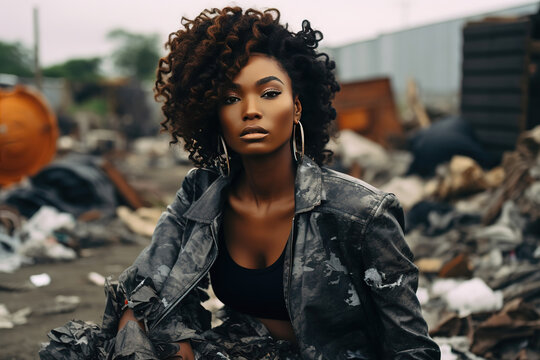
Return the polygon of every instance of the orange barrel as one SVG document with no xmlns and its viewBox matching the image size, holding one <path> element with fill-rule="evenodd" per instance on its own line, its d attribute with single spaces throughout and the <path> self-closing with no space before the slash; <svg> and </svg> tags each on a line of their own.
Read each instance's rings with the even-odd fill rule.
<svg viewBox="0 0 540 360">
<path fill-rule="evenodd" d="M 11 90 L 0 89 L 0 186 L 6 185 L 17 182 L 25 176 L 33 175 L 52 160 L 56 151 L 56 142 L 58 135 L 58 130 L 56 118 L 53 112 L 42 95 L 36 91 L 20 85 Z"/>
</svg>

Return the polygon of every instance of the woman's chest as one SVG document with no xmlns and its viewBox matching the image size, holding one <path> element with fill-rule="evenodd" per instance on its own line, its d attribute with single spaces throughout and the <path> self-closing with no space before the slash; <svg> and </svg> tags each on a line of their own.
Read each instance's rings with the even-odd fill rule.
<svg viewBox="0 0 540 360">
<path fill-rule="evenodd" d="M 276 211 L 269 211 L 263 212 L 256 209 L 236 209 L 232 207 L 227 207 L 224 212 L 221 233 L 225 244 L 232 259 L 239 265 L 248 268 L 256 269 L 268 267 L 276 261 L 283 252 L 291 233 L 294 210 L 293 208 Z"/>
</svg>

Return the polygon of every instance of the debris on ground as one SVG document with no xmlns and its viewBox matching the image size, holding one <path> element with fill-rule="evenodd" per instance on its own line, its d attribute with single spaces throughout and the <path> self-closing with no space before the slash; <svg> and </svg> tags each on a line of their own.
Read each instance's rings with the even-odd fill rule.
<svg viewBox="0 0 540 360">
<path fill-rule="evenodd" d="M 0 329 L 12 328 L 17 325 L 23 325 L 27 323 L 27 317 L 31 314 L 32 310 L 28 307 L 23 308 L 11 314 L 4 304 L 0 304 Z"/>
<path fill-rule="evenodd" d="M 117 208 L 117 215 L 127 226 L 133 232 L 144 236 L 151 237 L 158 220 L 161 215 L 161 211 L 159 210 L 147 208 L 140 208 L 135 211 L 130 210 L 127 206 L 121 206 Z"/>
<path fill-rule="evenodd" d="M 435 178 L 426 182 L 424 197 L 410 208 L 406 215 L 406 239 L 415 255 L 415 261 L 421 273 L 420 287 L 427 290 L 427 295 L 422 293 L 424 315 L 430 326 L 430 332 L 449 358 L 462 359 L 531 359 L 540 357 L 540 262 L 537 251 L 540 245 L 540 218 L 537 214 L 537 194 L 540 177 L 538 151 L 540 147 L 540 126 L 521 135 L 515 151 L 504 155 L 503 166 L 486 172 L 471 159 L 454 157 L 446 166 L 447 173 L 439 169 Z"/>
<path fill-rule="evenodd" d="M 102 287 L 104 286 L 106 282 L 106 278 L 102 275 L 96 272 L 90 272 L 88 275 L 88 279 L 91 283 L 96 285 Z"/>
<path fill-rule="evenodd" d="M 49 315 L 63 313 L 67 313 L 75 311 L 80 303 L 80 296 L 71 296 L 57 295 L 54 300 L 54 303 L 45 305 L 35 312 L 38 315 Z"/>
<path fill-rule="evenodd" d="M 41 287 L 48 286 L 51 282 L 51 277 L 46 273 L 42 273 L 40 274 L 32 275 L 30 276 L 30 280 L 33 285 L 37 287 Z"/>
<path fill-rule="evenodd" d="M 68 154 L 45 167 L 31 178 L 14 185 L 0 192 L 0 272 L 13 272 L 22 266 L 37 263 L 60 261 L 72 261 L 79 257 L 84 249 L 118 243 L 148 243 L 163 207 L 144 208 L 147 203 L 110 161 L 94 156 L 78 154 Z"/>
</svg>

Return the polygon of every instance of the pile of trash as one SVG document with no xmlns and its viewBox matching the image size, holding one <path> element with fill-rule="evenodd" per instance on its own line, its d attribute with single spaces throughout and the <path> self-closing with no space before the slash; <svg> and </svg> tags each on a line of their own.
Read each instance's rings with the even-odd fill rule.
<svg viewBox="0 0 540 360">
<path fill-rule="evenodd" d="M 117 243 L 134 243 L 147 244 L 162 210 L 158 208 L 143 207 L 144 203 L 111 164 L 98 157 L 87 155 L 71 154 L 57 160 L 26 181 L 4 190 L 0 194 L 0 272 L 12 272 L 24 265 L 55 261 L 71 261 L 81 256 L 85 249 Z"/>
<path fill-rule="evenodd" d="M 383 190 L 395 193 L 406 211 L 406 239 L 415 256 L 415 261 L 420 271 L 420 285 L 417 293 L 432 336 L 441 347 L 443 359 L 540 359 L 540 126 L 521 134 L 514 152 L 505 153 L 501 165 L 486 171 L 476 160 L 465 156 L 453 156 L 431 169 L 423 168 L 421 172 L 410 172 L 411 168 L 420 166 L 415 155 L 408 158 L 399 152 L 387 152 L 378 145 L 353 133 L 342 134 L 334 150 L 349 169 L 354 162 L 362 169 L 363 179 L 376 183 Z M 347 151 L 345 142 L 351 143 L 349 137 L 356 137 L 354 151 Z M 429 154 L 432 159 L 439 155 Z M 433 176 L 425 176 L 432 171 Z"/>
</svg>

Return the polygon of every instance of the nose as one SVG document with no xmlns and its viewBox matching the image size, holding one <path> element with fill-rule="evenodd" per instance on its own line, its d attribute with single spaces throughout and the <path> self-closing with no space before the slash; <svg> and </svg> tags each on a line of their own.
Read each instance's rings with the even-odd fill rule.
<svg viewBox="0 0 540 360">
<path fill-rule="evenodd" d="M 242 117 L 244 121 L 250 120 L 259 119 L 263 116 L 259 108 L 258 99 L 258 97 L 254 96 L 247 96 L 244 101 L 243 117 Z"/>
</svg>

